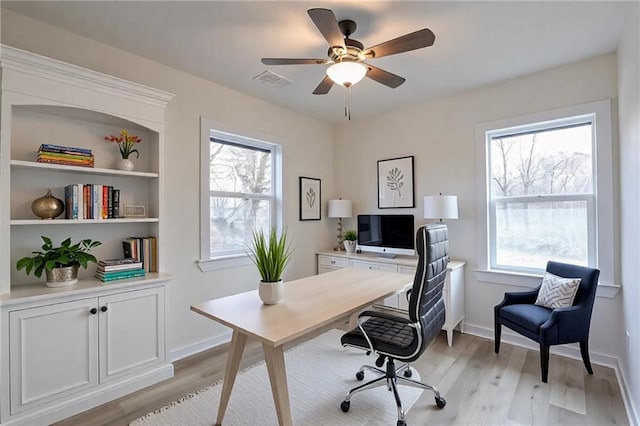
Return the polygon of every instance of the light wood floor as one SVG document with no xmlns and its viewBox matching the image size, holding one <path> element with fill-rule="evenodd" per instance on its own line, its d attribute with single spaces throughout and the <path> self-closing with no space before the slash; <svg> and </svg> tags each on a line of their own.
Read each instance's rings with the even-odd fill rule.
<svg viewBox="0 0 640 426">
<path fill-rule="evenodd" d="M 539 352 L 503 344 L 499 356 L 493 352 L 493 342 L 475 336 L 455 334 L 453 347 L 447 347 L 444 331 L 414 365 L 426 383 L 437 386 L 448 403 L 442 411 L 435 406 L 432 392 L 424 391 L 407 415 L 407 423 L 412 426 L 440 425 L 624 425 L 628 423 L 615 374 L 612 369 L 593 365 L 594 375 L 587 374 L 581 362 L 552 355 L 550 361 L 549 384 L 540 382 Z M 127 425 L 130 421 L 162 407 L 186 395 L 197 391 L 222 379 L 227 349 L 225 345 L 176 362 L 174 378 L 88 411 L 59 423 L 57 425 Z M 261 345 L 250 339 L 245 350 L 241 370 L 263 360 Z M 366 398 L 366 392 L 353 397 L 351 404 L 358 404 L 358 398 Z M 389 410 L 395 410 L 393 398 L 389 395 Z M 372 358 L 363 356 L 363 362 L 373 362 Z"/>
</svg>

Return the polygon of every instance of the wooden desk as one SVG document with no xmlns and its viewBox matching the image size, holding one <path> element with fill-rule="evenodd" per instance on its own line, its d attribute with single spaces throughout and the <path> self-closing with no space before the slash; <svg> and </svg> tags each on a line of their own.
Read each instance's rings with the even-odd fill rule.
<svg viewBox="0 0 640 426">
<path fill-rule="evenodd" d="M 252 336 L 261 340 L 270 381 L 279 424 L 289 426 L 292 422 L 283 351 L 284 344 L 340 319 L 351 316 L 375 302 L 402 291 L 412 283 L 413 277 L 397 273 L 350 268 L 284 283 L 284 299 L 279 304 L 270 306 L 263 305 L 259 298 L 257 290 L 208 301 L 191 307 L 193 311 L 233 329 L 232 339 L 227 361 L 216 424 L 221 425 L 238 370 L 247 337 Z"/>
</svg>

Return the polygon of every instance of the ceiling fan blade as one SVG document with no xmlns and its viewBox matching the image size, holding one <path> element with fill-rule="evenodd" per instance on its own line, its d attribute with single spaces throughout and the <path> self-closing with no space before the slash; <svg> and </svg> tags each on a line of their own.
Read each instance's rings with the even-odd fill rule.
<svg viewBox="0 0 640 426">
<path fill-rule="evenodd" d="M 285 65 L 308 64 L 325 64 L 330 61 L 327 59 L 313 59 L 309 58 L 309 59 L 302 58 L 298 59 L 292 58 L 262 58 L 261 62 L 266 65 Z"/>
<path fill-rule="evenodd" d="M 435 34 L 430 30 L 426 28 L 421 30 L 390 40 L 367 49 L 364 51 L 364 55 L 370 59 L 377 58 L 405 52 L 431 46 L 435 42 Z"/>
<path fill-rule="evenodd" d="M 328 93 L 332 87 L 334 83 L 333 82 L 329 77 L 327 74 L 313 92 L 314 95 L 323 95 Z"/>
<path fill-rule="evenodd" d="M 371 79 L 392 88 L 396 88 L 404 83 L 406 79 L 392 73 L 365 63 L 368 70 L 366 76 Z"/>
<path fill-rule="evenodd" d="M 331 47 L 340 47 L 346 49 L 343 35 L 339 27 L 338 22 L 332 10 L 320 8 L 313 8 L 308 10 L 308 14 L 318 29 L 327 41 Z"/>
</svg>

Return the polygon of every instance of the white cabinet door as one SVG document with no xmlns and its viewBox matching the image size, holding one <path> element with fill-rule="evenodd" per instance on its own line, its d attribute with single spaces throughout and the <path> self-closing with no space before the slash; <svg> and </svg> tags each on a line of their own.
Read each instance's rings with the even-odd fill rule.
<svg viewBox="0 0 640 426">
<path fill-rule="evenodd" d="M 10 375 L 11 415 L 36 407 L 97 385 L 98 381 L 97 352 L 97 337 L 98 315 L 91 312 L 97 307 L 95 298 L 91 298 L 68 302 L 14 311 L 9 313 L 10 339 Z"/>
<path fill-rule="evenodd" d="M 100 297 L 98 301 L 99 307 L 100 356 L 99 360 L 100 376 L 100 383 L 116 378 L 133 370 L 147 367 L 152 364 L 164 361 L 164 287 L 141 290 Z"/>
</svg>

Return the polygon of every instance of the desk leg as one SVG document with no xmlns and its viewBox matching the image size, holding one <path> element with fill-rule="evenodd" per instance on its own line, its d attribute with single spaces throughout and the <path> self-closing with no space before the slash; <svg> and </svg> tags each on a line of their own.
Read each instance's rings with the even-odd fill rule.
<svg viewBox="0 0 640 426">
<path fill-rule="evenodd" d="M 272 347 L 263 343 L 263 350 L 265 355 L 265 359 L 269 375 L 271 386 L 279 424 L 281 426 L 292 426 L 292 421 L 289 397 L 287 385 L 286 371 L 282 346 Z"/>
<path fill-rule="evenodd" d="M 216 421 L 216 425 L 222 425 L 222 421 L 229 401 L 230 396 L 237 374 L 244 349 L 247 339 L 247 335 L 239 333 L 236 329 L 233 333 L 227 360 L 220 400 L 219 408 Z"/>
</svg>

